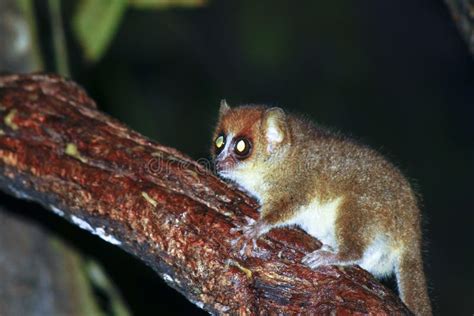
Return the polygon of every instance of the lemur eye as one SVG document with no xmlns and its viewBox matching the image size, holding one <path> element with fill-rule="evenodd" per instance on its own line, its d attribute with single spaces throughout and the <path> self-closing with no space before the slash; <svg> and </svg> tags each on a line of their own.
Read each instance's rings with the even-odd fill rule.
<svg viewBox="0 0 474 316">
<path fill-rule="evenodd" d="M 217 154 L 218 154 L 224 149 L 225 145 L 225 136 L 222 134 L 220 134 L 215 140 L 214 145 L 215 143 L 216 153 Z"/>
<path fill-rule="evenodd" d="M 250 141 L 245 138 L 239 138 L 235 141 L 234 152 L 242 159 L 248 157 L 248 156 L 250 153 L 251 148 L 251 144 Z"/>
</svg>

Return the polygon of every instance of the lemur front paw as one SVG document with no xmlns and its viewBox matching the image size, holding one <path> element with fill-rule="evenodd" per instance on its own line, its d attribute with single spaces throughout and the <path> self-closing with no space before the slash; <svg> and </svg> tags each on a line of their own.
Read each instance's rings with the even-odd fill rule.
<svg viewBox="0 0 474 316">
<path fill-rule="evenodd" d="M 261 221 L 256 221 L 247 217 L 247 225 L 230 229 L 232 234 L 239 233 L 239 231 L 242 235 L 232 240 L 232 245 L 235 247 L 240 248 L 239 253 L 247 256 L 251 255 L 253 251 L 257 248 L 257 241 L 260 236 L 264 234 L 268 231 L 268 225 Z"/>
<path fill-rule="evenodd" d="M 327 250 L 323 247 L 323 248 L 319 249 L 308 254 L 302 259 L 302 263 L 308 266 L 313 269 L 314 269 L 321 266 L 333 265 L 337 265 L 338 261 L 337 254 L 333 252 Z"/>
</svg>

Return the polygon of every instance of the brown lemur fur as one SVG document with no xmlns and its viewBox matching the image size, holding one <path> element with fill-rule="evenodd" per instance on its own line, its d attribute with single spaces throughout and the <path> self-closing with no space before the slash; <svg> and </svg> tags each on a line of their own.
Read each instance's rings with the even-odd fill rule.
<svg viewBox="0 0 474 316">
<path fill-rule="evenodd" d="M 239 241 L 247 249 L 247 243 L 256 241 L 261 235 L 278 226 L 297 225 L 322 242 L 324 247 L 309 254 L 303 259 L 303 263 L 313 268 L 323 265 L 359 265 L 378 277 L 395 273 L 401 298 L 416 315 L 431 315 L 431 308 L 426 285 L 421 254 L 421 240 L 420 213 L 415 195 L 408 182 L 398 169 L 375 151 L 348 138 L 314 125 L 307 121 L 286 113 L 282 109 L 259 106 L 245 106 L 230 108 L 224 100 L 220 106 L 219 121 L 215 130 L 211 152 L 219 175 L 235 182 L 255 196 L 261 204 L 260 217 L 257 221 L 239 229 L 243 233 Z"/>
</svg>

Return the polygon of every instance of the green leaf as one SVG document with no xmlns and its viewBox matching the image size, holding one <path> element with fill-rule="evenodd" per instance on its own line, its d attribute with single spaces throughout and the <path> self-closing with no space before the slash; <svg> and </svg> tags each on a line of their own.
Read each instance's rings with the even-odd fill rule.
<svg viewBox="0 0 474 316">
<path fill-rule="evenodd" d="M 86 59 L 92 62 L 96 62 L 103 56 L 111 42 L 118 28 L 127 6 L 127 0 L 81 0 L 75 12 L 73 19 L 73 31 L 84 51 Z"/>
<path fill-rule="evenodd" d="M 139 9 L 162 9 L 170 7 L 190 7 L 203 6 L 208 2 L 205 0 L 128 0 L 129 5 Z"/>
</svg>

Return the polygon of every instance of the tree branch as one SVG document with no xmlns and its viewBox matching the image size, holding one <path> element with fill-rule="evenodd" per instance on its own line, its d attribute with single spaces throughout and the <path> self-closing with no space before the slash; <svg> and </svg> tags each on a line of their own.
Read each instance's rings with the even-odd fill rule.
<svg viewBox="0 0 474 316">
<path fill-rule="evenodd" d="M 466 42 L 469 48 L 470 52 L 474 55 L 474 0 L 445 0 L 445 1 L 449 8 L 454 21 L 458 27 L 459 31 Z"/>
<path fill-rule="evenodd" d="M 410 313 L 397 297 L 381 285 L 368 273 L 357 267 L 328 267 L 312 270 L 299 263 L 303 255 L 321 246 L 317 242 L 301 231 L 294 229 L 280 229 L 272 231 L 258 242 L 258 249 L 250 258 L 239 254 L 232 246 L 233 235 L 228 231 L 235 226 L 246 223 L 246 217 L 257 218 L 256 202 L 211 174 L 206 168 L 175 150 L 160 145 L 129 129 L 119 122 L 97 110 L 93 101 L 74 83 L 53 75 L 9 75 L 0 77 L 0 189 L 18 197 L 36 201 L 75 224 L 128 251 L 150 266 L 170 285 L 200 307 L 212 313 L 238 313 L 250 315 L 270 312 L 291 314 L 295 313 L 326 314 L 331 312 L 344 313 Z"/>
</svg>

